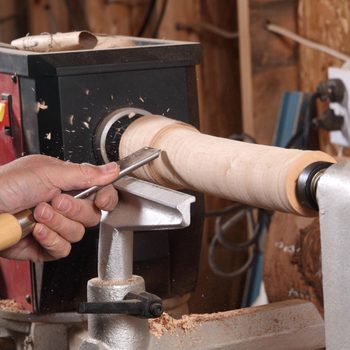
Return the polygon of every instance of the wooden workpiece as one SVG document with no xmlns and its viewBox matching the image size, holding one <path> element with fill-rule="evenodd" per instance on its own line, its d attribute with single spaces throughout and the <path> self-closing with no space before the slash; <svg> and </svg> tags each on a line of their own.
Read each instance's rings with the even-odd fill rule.
<svg viewBox="0 0 350 350">
<path fill-rule="evenodd" d="M 139 118 L 128 127 L 122 137 L 119 149 L 120 156 L 124 157 L 145 146 L 160 148 L 162 152 L 160 158 L 134 173 L 139 177 L 168 187 L 192 189 L 253 206 L 308 216 L 317 214 L 306 209 L 300 205 L 296 196 L 295 187 L 296 181 L 299 175 L 306 166 L 317 161 L 336 162 L 333 158 L 323 152 L 315 151 L 305 151 L 252 144 L 215 137 L 203 134 L 191 126 L 175 120 L 155 115 L 150 115 Z"/>
</svg>

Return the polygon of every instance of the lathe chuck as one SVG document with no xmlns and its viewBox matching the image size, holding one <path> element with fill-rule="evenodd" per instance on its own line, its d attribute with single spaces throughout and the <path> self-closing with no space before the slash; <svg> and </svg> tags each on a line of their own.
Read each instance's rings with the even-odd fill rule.
<svg viewBox="0 0 350 350">
<path fill-rule="evenodd" d="M 148 115 L 152 113 L 142 109 L 126 107 L 128 108 L 119 109 L 111 113 L 103 119 L 97 127 L 95 132 L 93 141 L 94 143 L 94 152 L 99 163 L 107 163 L 112 161 L 116 161 L 120 158 L 119 153 L 119 146 L 121 137 L 128 126 L 134 121 L 141 116 Z"/>
</svg>

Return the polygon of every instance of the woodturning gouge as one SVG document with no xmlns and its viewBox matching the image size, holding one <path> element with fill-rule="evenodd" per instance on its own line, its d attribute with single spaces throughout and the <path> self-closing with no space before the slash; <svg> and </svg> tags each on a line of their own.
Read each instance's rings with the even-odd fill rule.
<svg viewBox="0 0 350 350">
<path fill-rule="evenodd" d="M 0 213 L 0 250 L 3 250 L 12 246 L 32 232 L 33 229 L 36 222 L 34 218 L 32 209 L 26 209 L 16 214 L 4 213 Z M 122 159 L 116 162 L 120 166 L 120 171 L 118 176 L 113 183 L 142 166 L 157 158 L 160 154 L 161 150 L 149 147 L 144 147 Z M 88 197 L 96 192 L 104 186 L 93 186 L 74 195 L 74 198 L 83 199 Z"/>
</svg>

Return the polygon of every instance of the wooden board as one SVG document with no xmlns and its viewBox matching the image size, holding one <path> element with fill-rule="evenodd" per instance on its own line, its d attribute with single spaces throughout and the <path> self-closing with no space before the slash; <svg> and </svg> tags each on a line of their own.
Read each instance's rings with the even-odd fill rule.
<svg viewBox="0 0 350 350">
<path fill-rule="evenodd" d="M 299 0 L 298 13 L 298 19 L 299 33 L 307 38 L 328 46 L 332 48 L 348 54 L 350 53 L 350 32 L 349 28 L 350 8 L 350 2 L 346 0 L 325 0 L 321 1 L 315 0 Z M 305 91 L 313 91 L 318 83 L 323 80 L 327 79 L 327 70 L 329 66 L 340 67 L 344 62 L 328 55 L 312 49 L 300 46 L 300 82 L 301 88 Z"/>
<path fill-rule="evenodd" d="M 94 33 L 118 34 L 121 35 L 131 35 L 131 16 L 130 7 L 125 3 L 108 3 L 103 0 L 83 0 L 84 6 L 85 15 L 88 25 L 89 30 Z"/>
<path fill-rule="evenodd" d="M 296 13 L 297 0 L 284 0 L 280 1 L 266 0 L 251 0 L 249 4 L 249 17 L 242 19 L 242 31 L 240 35 L 241 47 L 245 48 L 245 38 L 250 38 L 251 48 L 250 46 L 251 55 L 245 57 L 241 55 L 241 81 L 242 89 L 250 89 L 250 84 L 246 80 L 252 79 L 251 92 L 242 90 L 242 96 L 247 96 L 242 102 L 247 110 L 253 108 L 253 123 L 251 120 L 250 114 L 244 116 L 243 124 L 250 126 L 245 130 L 250 133 L 253 124 L 253 133 L 259 143 L 272 144 L 276 120 L 283 91 L 298 89 L 298 69 L 297 46 L 289 41 L 281 38 L 267 31 L 264 26 L 267 21 L 282 25 L 287 28 L 295 31 L 297 26 Z M 251 59 L 251 71 L 250 73 L 246 61 Z M 243 11 L 243 15 L 247 17 L 247 11 Z M 246 50 L 246 55 L 250 52 Z M 246 25 L 249 20 L 249 26 Z"/>
</svg>

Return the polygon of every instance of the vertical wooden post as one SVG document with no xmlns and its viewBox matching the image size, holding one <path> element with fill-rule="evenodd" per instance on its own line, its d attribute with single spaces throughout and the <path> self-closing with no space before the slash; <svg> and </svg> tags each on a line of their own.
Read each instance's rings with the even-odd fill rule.
<svg viewBox="0 0 350 350">
<path fill-rule="evenodd" d="M 264 25 L 269 21 L 281 25 L 295 32 L 297 25 L 296 12 L 297 0 L 276 1 L 272 0 L 238 0 L 238 7 L 239 15 L 241 81 L 243 110 L 243 122 L 246 132 L 252 132 L 258 143 L 271 144 L 273 137 L 282 94 L 285 90 L 290 91 L 298 90 L 298 76 L 297 45 L 266 30 Z"/>
<path fill-rule="evenodd" d="M 130 17 L 130 8 L 127 3 L 112 3 L 108 4 L 103 0 L 86 0 L 82 3 L 84 3 L 85 14 L 89 27 L 90 31 L 97 33 L 114 34 L 127 35 L 131 34 Z"/>
<path fill-rule="evenodd" d="M 250 21 L 249 0 L 241 0 L 237 2 L 239 42 L 240 71 L 241 77 L 240 79 L 241 93 L 242 117 L 243 131 L 255 138 L 254 116 L 253 111 L 253 80 L 252 73 L 250 29 Z"/>
</svg>

